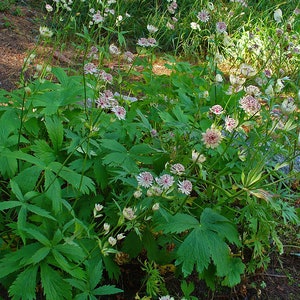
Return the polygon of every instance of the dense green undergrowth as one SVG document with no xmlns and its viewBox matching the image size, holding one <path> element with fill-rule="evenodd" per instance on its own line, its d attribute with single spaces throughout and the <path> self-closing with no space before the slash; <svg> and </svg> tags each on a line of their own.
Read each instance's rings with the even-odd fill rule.
<svg viewBox="0 0 300 300">
<path fill-rule="evenodd" d="M 280 30 L 290 22 L 275 14 L 275 20 L 271 8 L 262 11 L 263 15 L 270 15 L 268 21 L 273 27 L 262 32 L 263 25 L 257 15 L 250 18 L 262 27 L 253 35 L 265 45 L 248 49 L 237 36 L 244 33 L 239 30 L 244 23 L 234 24 L 231 32 L 214 21 L 222 21 L 222 9 L 204 1 L 195 11 L 204 9 L 217 19 L 208 23 L 195 15 L 196 23 L 183 27 L 191 35 L 184 47 L 190 48 L 189 42 L 195 43 L 194 51 L 204 44 L 206 56 L 202 63 L 194 64 L 178 60 L 170 55 L 164 55 L 166 75 L 158 75 L 153 71 L 154 51 L 159 42 L 151 34 L 156 34 L 154 21 L 163 20 L 159 9 L 155 10 L 156 18 L 147 14 L 150 35 L 141 40 L 141 36 L 133 35 L 138 44 L 136 53 L 126 52 L 125 33 L 119 30 L 115 41 L 115 32 L 109 27 L 84 21 L 85 29 L 77 34 L 85 51 L 82 70 L 74 71 L 57 67 L 39 66 L 33 80 L 26 81 L 21 77 L 22 87 L 11 92 L 1 90 L 0 123 L 0 172 L 1 176 L 0 229 L 0 276 L 2 285 L 7 288 L 12 299 L 35 299 L 37 290 L 41 290 L 47 299 L 96 299 L 100 296 L 123 292 L 116 286 L 123 267 L 132 260 L 138 260 L 148 275 L 144 295 L 154 298 L 167 299 L 162 276 L 157 271 L 158 266 L 175 265 L 177 277 L 182 279 L 195 272 L 214 290 L 219 284 L 234 288 L 245 276 L 267 268 L 270 251 L 284 252 L 278 229 L 284 226 L 299 226 L 298 214 L 294 206 L 299 189 L 292 187 L 299 173 L 299 132 L 297 104 L 299 100 L 299 67 L 293 62 L 299 62 L 299 54 L 290 50 L 298 47 L 296 42 L 285 47 L 299 25 L 299 12 L 291 10 L 295 25 L 272 40 L 263 38 L 268 32 Z M 41 36 L 42 41 L 53 38 L 53 30 L 42 26 Z M 108 58 L 118 63 L 118 67 L 111 69 L 103 67 Z M 25 62 L 24 72 L 35 62 L 32 54 Z M 225 59 L 231 67 L 229 74 L 220 70 Z M 93 2 L 74 1 L 74 5 L 97 5 Z M 94 40 L 99 28 L 106 33 L 101 38 Z M 99 7 L 112 9 L 113 1 Z M 229 5 L 245 9 L 237 1 Z M 88 11 L 84 10 L 80 15 L 90 19 Z M 57 13 L 63 3 L 55 2 Z M 213 39 L 211 35 L 212 26 L 217 28 Z M 211 27 L 200 31 L 197 25 Z M 111 19 L 117 15 L 107 11 Z M 251 4 L 246 15 L 251 16 Z M 75 26 L 70 15 L 70 27 Z M 283 46 L 275 49 L 272 43 Z M 56 14 L 65 20 L 65 14 Z M 60 29 L 54 34 L 59 38 Z M 230 38 L 230 44 L 224 44 Z M 299 42 L 299 35 L 294 40 Z M 187 298 L 194 299 L 186 293 Z"/>
</svg>

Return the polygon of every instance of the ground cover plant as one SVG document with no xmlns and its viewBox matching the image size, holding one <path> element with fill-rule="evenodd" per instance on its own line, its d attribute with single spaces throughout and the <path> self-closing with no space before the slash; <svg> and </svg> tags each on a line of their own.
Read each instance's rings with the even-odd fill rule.
<svg viewBox="0 0 300 300">
<path fill-rule="evenodd" d="M 299 122 L 298 118 L 299 86 L 299 10 L 296 4 L 235 1 L 214 3 L 203 1 L 140 2 L 134 11 L 137 2 L 97 1 L 54 1 L 45 3 L 46 21 L 40 28 L 39 43 L 45 46 L 55 46 L 67 36 L 73 38 L 73 46 L 80 52 L 76 69 L 51 66 L 48 59 L 41 65 L 33 51 L 25 61 L 18 89 L 11 91 L 1 90 L 0 139 L 1 200 L 0 205 L 0 278 L 11 299 L 35 299 L 39 296 L 48 299 L 109 299 L 109 295 L 122 295 L 122 272 L 133 260 L 143 273 L 140 287 L 131 299 L 197 299 L 193 294 L 196 285 L 189 281 L 190 275 L 202 279 L 212 291 L 224 286 L 232 289 L 252 275 L 267 269 L 271 252 L 283 253 L 282 228 L 299 229 L 299 210 L 296 205 L 299 200 Z M 168 290 L 163 276 L 166 269 L 181 281 L 181 292 Z M 163 72 L 157 73 L 154 67 L 158 55 L 164 63 Z M 26 76 L 35 69 L 30 81 Z"/>
</svg>

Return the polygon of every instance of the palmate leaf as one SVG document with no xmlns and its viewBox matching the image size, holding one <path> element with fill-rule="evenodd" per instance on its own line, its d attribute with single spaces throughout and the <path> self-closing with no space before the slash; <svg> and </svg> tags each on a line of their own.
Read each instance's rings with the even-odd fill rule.
<svg viewBox="0 0 300 300">
<path fill-rule="evenodd" d="M 123 145 L 116 141 L 111 139 L 105 139 L 101 140 L 101 146 L 107 149 L 111 150 L 115 152 L 127 153 L 127 151 L 125 147 Z"/>
<path fill-rule="evenodd" d="M 18 299 L 27 300 L 31 300 L 36 298 L 36 280 L 37 276 L 38 266 L 30 266 L 18 275 L 16 279 L 10 287 L 9 290 L 9 294 L 11 298 L 12 296 L 12 300 L 20 300 Z"/>
<path fill-rule="evenodd" d="M 47 300 L 60 300 L 65 299 L 69 300 L 72 299 L 71 285 L 63 279 L 58 271 L 56 271 L 47 264 L 43 262 L 40 266 L 41 270 L 41 281 L 44 292 L 45 295 Z"/>
<path fill-rule="evenodd" d="M 45 173 L 45 188 L 46 192 L 45 193 L 46 197 L 52 202 L 52 207 L 55 213 L 57 213 L 61 211 L 62 207 L 62 199 L 61 186 L 57 177 L 51 170 L 47 169 L 46 169 L 44 175 Z"/>
</svg>

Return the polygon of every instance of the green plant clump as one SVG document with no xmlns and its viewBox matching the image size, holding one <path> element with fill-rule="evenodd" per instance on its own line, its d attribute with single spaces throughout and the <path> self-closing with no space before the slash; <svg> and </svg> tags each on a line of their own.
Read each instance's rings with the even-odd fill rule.
<svg viewBox="0 0 300 300">
<path fill-rule="evenodd" d="M 109 39 L 110 35 L 105 35 L 106 44 L 94 39 L 92 26 L 100 27 L 107 33 L 110 29 L 101 24 L 101 11 L 90 26 L 77 33 L 85 52 L 81 69 L 77 71 L 43 65 L 38 67 L 33 79 L 27 82 L 22 75 L 22 87 L 11 92 L 0 90 L 0 176 L 1 180 L 0 225 L 0 280 L 12 299 L 36 299 L 36 293 L 40 291 L 48 300 L 65 299 L 97 299 L 101 296 L 122 293 L 118 286 L 122 268 L 131 261 L 138 261 L 145 273 L 145 295 L 165 300 L 167 292 L 159 266 L 171 265 L 176 269 L 176 276 L 182 280 L 181 288 L 186 298 L 193 299 L 194 285 L 183 280 L 195 272 L 213 290 L 220 286 L 235 287 L 249 274 L 268 267 L 270 251 L 284 252 L 278 229 L 283 226 L 299 226 L 299 215 L 294 206 L 297 194 L 293 182 L 299 178 L 299 132 L 297 104 L 299 100 L 299 79 L 292 63 L 300 58 L 295 54 L 285 65 L 284 72 L 277 63 L 277 57 L 283 59 L 289 50 L 283 49 L 276 54 L 266 52 L 259 62 L 248 48 L 243 58 L 235 56 L 230 45 L 226 47 L 220 41 L 231 33 L 221 24 L 217 23 L 217 32 L 213 39 L 207 39 L 205 60 L 198 64 L 178 60 L 170 55 L 164 55 L 164 72 L 157 73 L 155 68 L 157 40 L 151 35 L 139 40 L 134 54 L 126 49 L 125 32 L 118 31 L 118 43 Z M 199 11 L 199 20 L 193 24 L 192 34 L 199 34 L 198 46 L 204 38 L 196 25 L 208 26 L 204 12 Z M 42 26 L 40 32 L 42 41 L 54 39 L 53 30 Z M 234 66 L 227 74 L 222 68 L 223 58 L 229 54 Z M 285 21 L 278 10 L 276 18 L 269 21 L 274 27 Z M 32 54 L 25 62 L 23 73 L 35 62 Z M 112 70 L 107 67 L 107 59 L 118 63 Z M 204 1 L 200 1 L 206 9 L 219 9 Z M 148 31 L 154 34 L 155 29 L 149 26 Z M 107 1 L 108 8 L 116 1 Z M 232 32 L 233 44 L 238 41 Z M 236 1 L 227 5 L 241 5 Z M 83 6 L 91 4 L 75 2 Z"/>
</svg>

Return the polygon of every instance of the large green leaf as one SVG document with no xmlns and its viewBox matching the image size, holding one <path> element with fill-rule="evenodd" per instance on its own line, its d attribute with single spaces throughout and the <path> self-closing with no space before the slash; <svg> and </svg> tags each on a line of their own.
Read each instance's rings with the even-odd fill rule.
<svg viewBox="0 0 300 300">
<path fill-rule="evenodd" d="M 91 192 L 95 192 L 95 188 L 94 183 L 90 178 L 83 175 L 77 173 L 72 170 L 71 169 L 64 166 L 61 163 L 57 162 L 53 162 L 49 164 L 48 168 L 54 172 L 58 176 L 62 178 L 76 189 L 85 194 L 89 194 Z"/>
<path fill-rule="evenodd" d="M 110 295 L 114 294 L 121 293 L 124 291 L 120 289 L 115 287 L 116 286 L 109 285 L 105 285 L 103 286 L 102 286 L 94 290 L 93 293 L 95 295 Z"/>
<path fill-rule="evenodd" d="M 52 202 L 52 207 L 55 213 L 57 213 L 61 211 L 62 207 L 62 197 L 61 186 L 57 177 L 51 170 L 47 169 L 46 169 L 44 175 L 45 173 L 45 194 L 48 199 Z"/>
<path fill-rule="evenodd" d="M 61 149 L 63 141 L 63 133 L 64 133 L 63 129 L 63 125 L 61 120 L 55 115 L 54 116 L 45 118 L 45 123 L 48 134 L 53 146 L 55 152 L 57 152 Z"/>
<path fill-rule="evenodd" d="M 61 277 L 60 272 L 57 271 L 52 268 L 47 264 L 42 262 L 41 267 L 41 281 L 44 292 L 45 295 L 47 300 L 60 300 L 64 299 L 71 300 L 72 298 L 71 285 L 68 283 Z"/>
<path fill-rule="evenodd" d="M 107 149 L 111 150 L 115 152 L 127 153 L 127 151 L 125 147 L 123 145 L 116 141 L 111 139 L 105 139 L 101 140 L 101 146 Z"/>
<path fill-rule="evenodd" d="M 9 290 L 9 294 L 12 298 L 12 300 L 18 300 L 20 299 L 25 300 L 29 300 L 36 299 L 36 282 L 37 276 L 38 266 L 30 266 L 18 275 L 16 279 L 10 287 Z"/>
</svg>

